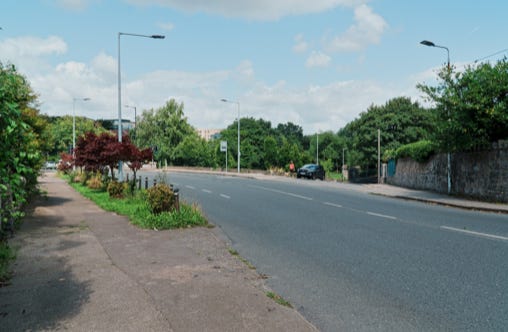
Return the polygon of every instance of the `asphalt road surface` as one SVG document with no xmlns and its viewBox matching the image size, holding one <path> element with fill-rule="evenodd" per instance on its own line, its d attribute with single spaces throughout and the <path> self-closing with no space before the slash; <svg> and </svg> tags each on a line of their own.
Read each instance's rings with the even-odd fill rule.
<svg viewBox="0 0 508 332">
<path fill-rule="evenodd" d="M 504 215 L 467 211 L 371 195 L 320 181 L 298 180 L 294 179 L 267 181 L 212 175 L 172 173 L 167 175 L 168 181 L 180 189 L 182 199 L 199 204 L 210 221 L 223 229 L 238 252 L 256 266 L 258 271 L 269 276 L 268 285 L 276 292 L 292 303 L 307 319 L 323 331 L 506 331 L 508 324 L 508 217 Z M 153 178 L 161 175 L 142 173 Z"/>
</svg>

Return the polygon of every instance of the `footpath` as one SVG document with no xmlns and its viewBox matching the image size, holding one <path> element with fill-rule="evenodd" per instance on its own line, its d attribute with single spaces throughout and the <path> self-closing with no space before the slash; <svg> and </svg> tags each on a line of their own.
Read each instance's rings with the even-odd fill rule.
<svg viewBox="0 0 508 332">
<path fill-rule="evenodd" d="M 219 229 L 200 228 L 166 231 L 142 230 L 130 224 L 126 218 L 100 209 L 92 202 L 84 198 L 51 172 L 40 177 L 41 189 L 48 194 L 33 203 L 32 210 L 9 244 L 18 250 L 11 285 L 0 288 L 0 331 L 56 331 L 60 330 L 81 331 L 317 331 L 295 310 L 278 304 L 266 296 L 267 289 L 261 276 L 230 254 Z"/>
</svg>

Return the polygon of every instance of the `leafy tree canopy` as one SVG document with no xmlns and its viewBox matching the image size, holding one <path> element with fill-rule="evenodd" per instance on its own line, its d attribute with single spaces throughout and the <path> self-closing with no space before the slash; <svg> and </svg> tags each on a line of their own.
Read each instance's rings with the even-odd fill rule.
<svg viewBox="0 0 508 332">
<path fill-rule="evenodd" d="M 508 62 L 505 58 L 495 64 L 485 63 L 468 67 L 462 72 L 455 73 L 447 68 L 443 68 L 439 74 L 440 81 L 438 86 L 418 85 L 419 89 L 426 94 L 427 98 L 435 104 L 437 118 L 434 139 L 443 151 L 467 151 L 486 147 L 492 142 L 508 138 Z"/>
</svg>

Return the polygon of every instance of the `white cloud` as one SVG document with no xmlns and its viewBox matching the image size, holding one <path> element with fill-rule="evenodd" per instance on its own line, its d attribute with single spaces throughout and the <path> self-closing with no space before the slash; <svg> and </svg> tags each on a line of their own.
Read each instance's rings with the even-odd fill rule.
<svg viewBox="0 0 508 332">
<path fill-rule="evenodd" d="M 92 2 L 95 0 L 55 0 L 55 3 L 59 6 L 64 8 L 68 10 L 78 11 L 83 10 Z"/>
<path fill-rule="evenodd" d="M 167 23 L 159 23 L 158 26 L 162 29 L 168 31 L 172 31 L 174 28 L 174 24 L 169 22 L 165 22 Z"/>
<path fill-rule="evenodd" d="M 319 52 L 313 51 L 309 57 L 306 62 L 306 66 L 310 68 L 317 67 L 328 67 L 331 61 L 331 57 L 321 52 Z"/>
<path fill-rule="evenodd" d="M 388 26 L 385 20 L 379 15 L 373 12 L 372 8 L 364 4 L 355 8 L 355 16 L 354 14 L 355 23 L 343 34 L 328 42 L 328 50 L 336 52 L 353 52 L 360 51 L 366 48 L 370 45 L 379 43 L 382 35 Z"/>
<path fill-rule="evenodd" d="M 303 0 L 245 0 L 241 1 L 237 0 L 217 0 L 213 1 L 205 0 L 196 0 L 192 1 L 186 0 L 125 0 L 130 3 L 140 5 L 157 5 L 171 7 L 190 12 L 203 12 L 220 15 L 228 17 L 237 17 L 255 20 L 276 20 L 284 16 L 297 15 L 322 12 L 340 6 L 354 6 L 365 2 L 365 0 L 317 0 L 313 1 Z"/>
<path fill-rule="evenodd" d="M 301 53 L 306 52 L 308 48 L 308 44 L 305 40 L 303 34 L 299 34 L 294 37 L 295 44 L 293 47 L 293 51 L 296 53 Z"/>
</svg>

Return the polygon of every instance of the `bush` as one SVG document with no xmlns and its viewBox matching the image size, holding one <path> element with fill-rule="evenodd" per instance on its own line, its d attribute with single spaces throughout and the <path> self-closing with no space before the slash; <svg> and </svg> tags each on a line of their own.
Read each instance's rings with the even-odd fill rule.
<svg viewBox="0 0 508 332">
<path fill-rule="evenodd" d="M 418 162 L 423 162 L 427 161 L 430 156 L 434 154 L 436 149 L 436 145 L 432 142 L 427 140 L 424 140 L 402 146 L 397 149 L 395 154 L 397 158 L 405 158 L 409 157 Z"/>
<path fill-rule="evenodd" d="M 146 193 L 147 201 L 149 205 L 150 209 L 152 213 L 157 214 L 164 212 L 168 212 L 175 209 L 175 201 L 174 193 L 170 187 L 165 184 L 160 184 L 155 186 L 148 189 Z"/>
<path fill-rule="evenodd" d="M 123 183 L 116 181 L 110 181 L 107 187 L 107 191 L 110 197 L 117 198 L 123 198 L 124 196 L 124 189 L 125 187 Z"/>
<path fill-rule="evenodd" d="M 100 173 L 97 173 L 97 174 L 89 179 L 87 183 L 88 188 L 93 189 L 97 189 L 95 190 L 101 189 L 103 188 L 102 177 Z"/>
<path fill-rule="evenodd" d="M 8 269 L 9 265 L 10 262 L 15 259 L 15 254 L 13 250 L 6 244 L 8 243 L 0 242 L 0 286 L 7 281 L 10 277 L 10 273 Z"/>
</svg>

